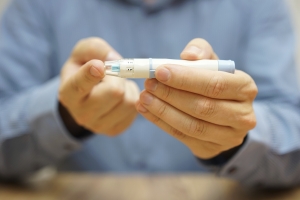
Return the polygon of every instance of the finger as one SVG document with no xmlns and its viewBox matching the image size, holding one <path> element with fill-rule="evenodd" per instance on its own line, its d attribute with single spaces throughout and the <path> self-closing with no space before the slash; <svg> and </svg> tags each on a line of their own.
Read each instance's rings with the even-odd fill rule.
<svg viewBox="0 0 300 200">
<path fill-rule="evenodd" d="M 85 109 L 77 109 L 75 114 L 80 118 L 83 123 L 89 125 L 94 123 L 99 118 L 105 115 L 111 111 L 115 107 L 122 102 L 124 97 L 125 91 L 124 84 L 124 80 L 117 77 L 113 77 L 107 76 L 101 82 L 101 83 L 94 87 L 90 93 L 77 104 L 74 106 L 78 106 Z"/>
<path fill-rule="evenodd" d="M 134 101 L 134 104 L 138 101 L 140 93 L 140 90 L 138 86 L 134 81 L 130 80 L 126 80 L 126 97 L 124 98 L 129 99 L 132 101 Z"/>
<path fill-rule="evenodd" d="M 256 96 L 257 92 L 257 88 L 253 80 L 250 76 L 243 72 L 238 70 L 235 71 L 235 74 L 231 74 L 226 72 L 205 70 L 194 68 L 188 68 L 183 66 L 177 65 L 165 65 L 159 66 L 156 70 L 156 79 L 162 83 L 174 88 L 202 95 L 207 97 L 219 99 L 237 100 L 238 101 L 253 100 Z"/>
<path fill-rule="evenodd" d="M 196 139 L 187 135 L 175 128 L 174 128 L 160 118 L 154 115 L 150 112 L 142 105 L 139 103 L 137 103 L 137 109 L 141 114 L 144 117 L 151 122 L 159 127 L 167 133 L 173 137 L 180 141 L 188 147 L 189 147 L 193 154 L 198 157 L 201 158 L 206 159 L 211 158 L 217 155 L 225 148 L 221 146 L 221 145 Z"/>
<path fill-rule="evenodd" d="M 127 128 L 133 121 L 136 117 L 137 116 L 137 112 L 135 108 L 135 105 L 139 98 L 139 89 L 135 83 L 133 81 L 127 80 L 125 86 L 126 90 L 125 88 L 126 93 L 125 94 L 124 101 L 120 104 L 108 114 L 106 119 L 101 119 L 103 120 L 103 124 L 106 124 L 106 128 L 104 131 L 109 134 L 109 135 L 114 136 Z M 116 120 L 111 120 L 111 119 L 115 119 Z"/>
<path fill-rule="evenodd" d="M 121 122 L 123 123 L 119 123 L 109 131 L 106 132 L 111 136 L 115 136 L 123 132 L 132 124 L 137 115 L 135 112 L 134 114 L 128 115 L 126 119 Z"/>
<path fill-rule="evenodd" d="M 103 133 L 109 136 L 115 136 L 121 133 L 127 128 L 129 127 L 132 122 L 133 122 L 137 115 L 137 112 L 134 110 L 129 111 L 127 110 L 126 114 L 121 115 L 123 116 L 119 116 L 116 118 L 112 118 L 115 113 L 110 114 L 110 113 L 106 116 L 105 117 L 105 121 L 103 117 L 103 119 L 99 119 L 99 122 L 98 127 L 96 124 L 96 129 L 102 131 L 97 133 Z M 110 122 L 104 126 L 104 122 Z M 116 119 L 117 120 L 112 120 L 112 119 Z M 103 124 L 99 124 L 102 123 L 103 123 Z"/>
<path fill-rule="evenodd" d="M 205 40 L 200 38 L 196 38 L 189 42 L 188 44 L 182 52 L 181 54 L 181 58 L 185 60 L 195 60 L 208 59 L 212 59 L 217 60 L 218 58 L 218 56 L 214 53 L 213 49 L 209 43 Z"/>
<path fill-rule="evenodd" d="M 111 105 L 104 108 L 96 109 L 100 111 L 96 113 L 103 113 L 103 109 L 107 110 L 104 114 L 100 114 L 100 115 L 91 125 L 92 127 L 96 127 L 97 130 L 102 130 L 102 132 L 107 133 L 111 130 L 117 129 L 114 127 L 122 127 L 118 124 L 124 124 L 123 121 L 127 121 L 127 119 L 131 118 L 136 116 L 137 112 L 135 108 L 135 104 L 137 101 L 139 97 L 139 91 L 136 85 L 131 81 L 126 81 L 125 88 L 126 86 L 125 92 L 125 96 L 121 102 L 115 106 L 113 108 Z M 109 104 L 111 104 L 111 99 L 107 99 Z M 110 107 L 110 109 L 107 108 Z"/>
<path fill-rule="evenodd" d="M 230 127 L 217 125 L 201 120 L 195 118 L 179 110 L 157 98 L 145 91 L 140 95 L 140 103 L 150 112 L 154 115 L 162 120 L 171 126 L 185 134 L 196 139 L 202 140 L 204 141 L 216 143 L 222 145 L 227 145 L 240 142 L 240 135 L 237 135 L 235 130 Z"/>
<path fill-rule="evenodd" d="M 223 126 L 230 126 L 236 128 L 243 128 L 248 127 L 251 129 L 253 128 L 253 124 L 251 120 L 249 120 L 253 114 L 252 106 L 244 106 L 246 104 L 235 101 L 222 100 L 209 98 L 204 96 L 176 89 L 163 84 L 159 82 L 155 79 L 147 79 L 145 82 L 145 89 L 152 94 L 158 98 L 178 109 L 196 118 L 215 124 Z"/>
<path fill-rule="evenodd" d="M 64 102 L 72 103 L 73 102 L 78 102 L 88 94 L 89 94 L 93 87 L 96 85 L 103 79 L 104 75 L 104 65 L 102 61 L 96 60 L 91 60 L 85 64 L 66 81 L 65 80 L 60 89 L 59 94 L 60 99 Z"/>
<path fill-rule="evenodd" d="M 89 38 L 81 40 L 77 43 L 72 53 L 71 58 L 71 59 L 77 63 L 79 63 L 83 64 L 93 59 L 96 59 L 104 61 L 109 60 L 116 60 L 122 58 L 106 41 L 100 38 Z"/>
</svg>

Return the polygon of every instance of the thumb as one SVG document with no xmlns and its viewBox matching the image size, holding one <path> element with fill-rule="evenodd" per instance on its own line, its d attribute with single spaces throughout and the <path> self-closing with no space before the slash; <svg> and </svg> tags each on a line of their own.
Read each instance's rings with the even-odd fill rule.
<svg viewBox="0 0 300 200">
<path fill-rule="evenodd" d="M 205 40 L 204 39 L 196 38 L 189 42 L 188 44 L 182 52 L 181 54 L 181 58 L 185 60 L 195 60 L 210 59 L 217 60 L 218 58 L 218 56 L 214 53 L 213 49 L 209 43 Z"/>
<path fill-rule="evenodd" d="M 104 40 L 100 38 L 86 38 L 88 39 L 83 39 L 77 43 L 73 50 L 72 54 L 70 58 L 72 60 L 81 65 L 93 59 L 101 60 L 101 61 L 122 59 L 122 57 Z"/>
</svg>

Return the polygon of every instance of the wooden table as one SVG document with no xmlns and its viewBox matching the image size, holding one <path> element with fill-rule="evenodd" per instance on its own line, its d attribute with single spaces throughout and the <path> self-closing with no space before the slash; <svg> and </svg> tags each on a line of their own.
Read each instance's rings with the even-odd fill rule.
<svg viewBox="0 0 300 200">
<path fill-rule="evenodd" d="M 62 174 L 58 174 L 53 180 L 46 184 L 40 184 L 28 186 L 20 186 L 5 184 L 0 184 L 0 200 L 57 200 L 61 199 L 66 200 L 94 200 L 98 199 L 109 200 L 154 200 L 158 199 L 167 200 L 220 200 L 273 200 L 300 200 L 300 188 L 286 190 L 260 191 L 255 191 L 243 188 L 236 183 L 232 181 L 217 178 L 212 175 L 196 174 L 185 174 L 143 175 L 135 174 L 127 175 L 105 174 L 79 174 L 66 173 Z"/>
</svg>

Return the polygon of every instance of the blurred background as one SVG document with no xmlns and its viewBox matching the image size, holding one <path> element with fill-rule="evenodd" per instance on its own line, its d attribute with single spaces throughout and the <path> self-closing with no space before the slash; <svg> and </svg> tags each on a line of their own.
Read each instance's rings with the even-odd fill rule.
<svg viewBox="0 0 300 200">
<path fill-rule="evenodd" d="M 300 81 L 300 1 L 298 0 L 286 0 L 289 5 L 290 5 L 291 12 L 292 18 L 293 16 L 295 28 L 297 32 L 297 43 L 298 51 L 297 55 L 298 59 L 298 71 L 299 83 Z M 7 4 L 10 0 L 0 0 L 0 17 L 1 15 L 3 10 Z"/>
</svg>

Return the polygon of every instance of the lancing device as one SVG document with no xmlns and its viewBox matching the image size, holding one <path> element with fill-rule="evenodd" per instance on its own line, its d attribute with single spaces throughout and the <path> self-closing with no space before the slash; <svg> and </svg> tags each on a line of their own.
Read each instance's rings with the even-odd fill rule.
<svg viewBox="0 0 300 200">
<path fill-rule="evenodd" d="M 230 73 L 235 73 L 235 65 L 234 61 L 228 60 L 208 60 L 188 61 L 184 60 L 164 59 L 156 59 L 148 58 L 146 59 L 124 59 L 112 61 L 105 61 L 106 71 L 106 75 L 116 76 L 123 78 L 155 78 L 155 71 L 158 66 L 165 65 L 179 65 L 196 68 L 210 70 L 218 71 L 222 71 Z"/>
</svg>

